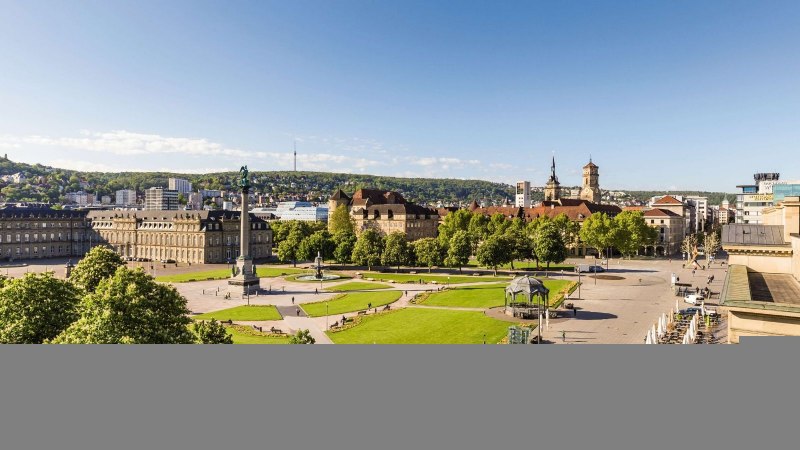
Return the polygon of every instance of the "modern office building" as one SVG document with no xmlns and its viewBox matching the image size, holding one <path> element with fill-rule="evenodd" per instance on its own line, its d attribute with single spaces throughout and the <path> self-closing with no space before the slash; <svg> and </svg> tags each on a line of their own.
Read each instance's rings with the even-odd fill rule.
<svg viewBox="0 0 800 450">
<path fill-rule="evenodd" d="M 169 190 L 158 187 L 154 187 L 145 191 L 145 210 L 179 210 L 178 193 L 176 190 Z"/>
<path fill-rule="evenodd" d="M 529 181 L 519 181 L 516 185 L 516 207 L 531 207 L 531 186 Z"/>
<path fill-rule="evenodd" d="M 135 190 L 127 189 L 116 191 L 115 196 L 115 205 L 117 206 L 126 207 L 134 205 L 137 203 L 137 194 Z"/>
<path fill-rule="evenodd" d="M 780 173 L 756 173 L 754 176 L 754 184 L 740 185 L 736 186 L 742 190 L 737 194 L 736 203 L 736 223 L 749 224 L 760 224 L 762 212 L 764 208 L 772 206 L 775 203 L 771 187 L 779 181 Z"/>
<path fill-rule="evenodd" d="M 694 232 L 703 232 L 714 223 L 713 216 L 709 206 L 707 197 L 695 196 L 684 196 L 683 199 L 688 205 L 694 208 Z"/>
<path fill-rule="evenodd" d="M 252 210 L 252 212 L 263 218 L 268 217 L 275 218 L 271 220 L 288 221 L 294 220 L 301 221 L 312 221 L 327 222 L 329 214 L 328 206 L 319 205 L 318 207 L 309 202 L 304 202 L 296 201 L 294 202 L 282 202 L 278 203 L 277 207 L 267 208 L 257 208 Z"/>
<path fill-rule="evenodd" d="M 192 192 L 192 183 L 187 180 L 183 179 L 175 178 L 168 178 L 168 189 L 177 191 L 180 194 L 187 194 Z"/>
<path fill-rule="evenodd" d="M 79 206 L 87 206 L 91 205 L 95 203 L 95 195 L 93 194 L 82 191 L 77 191 L 79 192 L 74 192 L 65 194 L 65 198 L 66 202 L 71 204 L 75 204 Z"/>
</svg>

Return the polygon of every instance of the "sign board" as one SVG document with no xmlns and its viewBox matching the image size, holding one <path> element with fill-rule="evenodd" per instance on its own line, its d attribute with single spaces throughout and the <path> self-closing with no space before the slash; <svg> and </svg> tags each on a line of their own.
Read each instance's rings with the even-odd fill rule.
<svg viewBox="0 0 800 450">
<path fill-rule="evenodd" d="M 744 202 L 772 202 L 774 198 L 774 194 L 752 194 L 748 195 L 744 195 Z"/>
</svg>

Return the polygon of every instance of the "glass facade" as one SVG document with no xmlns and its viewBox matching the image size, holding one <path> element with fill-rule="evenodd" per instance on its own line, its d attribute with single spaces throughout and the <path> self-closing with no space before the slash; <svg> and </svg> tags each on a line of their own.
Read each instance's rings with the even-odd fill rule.
<svg viewBox="0 0 800 450">
<path fill-rule="evenodd" d="M 786 196 L 800 196 L 800 184 L 777 184 L 773 186 L 774 203 L 776 204 L 780 201 L 783 201 Z"/>
</svg>

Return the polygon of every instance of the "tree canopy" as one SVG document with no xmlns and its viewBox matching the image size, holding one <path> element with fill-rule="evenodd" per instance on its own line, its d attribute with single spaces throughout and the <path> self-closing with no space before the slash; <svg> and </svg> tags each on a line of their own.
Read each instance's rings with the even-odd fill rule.
<svg viewBox="0 0 800 450">
<path fill-rule="evenodd" d="M 96 246 L 90 250 L 72 271 L 69 280 L 76 285 L 88 292 L 93 292 L 101 281 L 114 275 L 119 267 L 126 266 L 123 258 L 109 248 L 104 246 Z"/>
<path fill-rule="evenodd" d="M 29 273 L 20 278 L 6 281 L 0 291 L 0 343 L 27 344 L 40 344 L 57 336 L 79 317 L 78 307 L 80 300 L 80 290 L 71 283 L 57 279 L 51 273 L 41 274 Z"/>
</svg>

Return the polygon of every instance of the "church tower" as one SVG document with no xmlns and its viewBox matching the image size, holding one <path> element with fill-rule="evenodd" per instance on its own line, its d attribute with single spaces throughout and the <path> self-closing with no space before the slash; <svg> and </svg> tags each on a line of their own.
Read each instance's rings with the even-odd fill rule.
<svg viewBox="0 0 800 450">
<path fill-rule="evenodd" d="M 590 156 L 590 162 L 583 168 L 583 186 L 580 195 L 580 199 L 589 201 L 590 202 L 598 204 L 601 202 L 601 192 L 599 184 L 599 167 L 593 163 Z"/>
<path fill-rule="evenodd" d="M 553 156 L 551 168 L 551 174 L 548 180 L 544 190 L 544 197 L 545 201 L 557 201 L 561 198 L 560 185 L 555 172 L 555 161 Z"/>
</svg>

